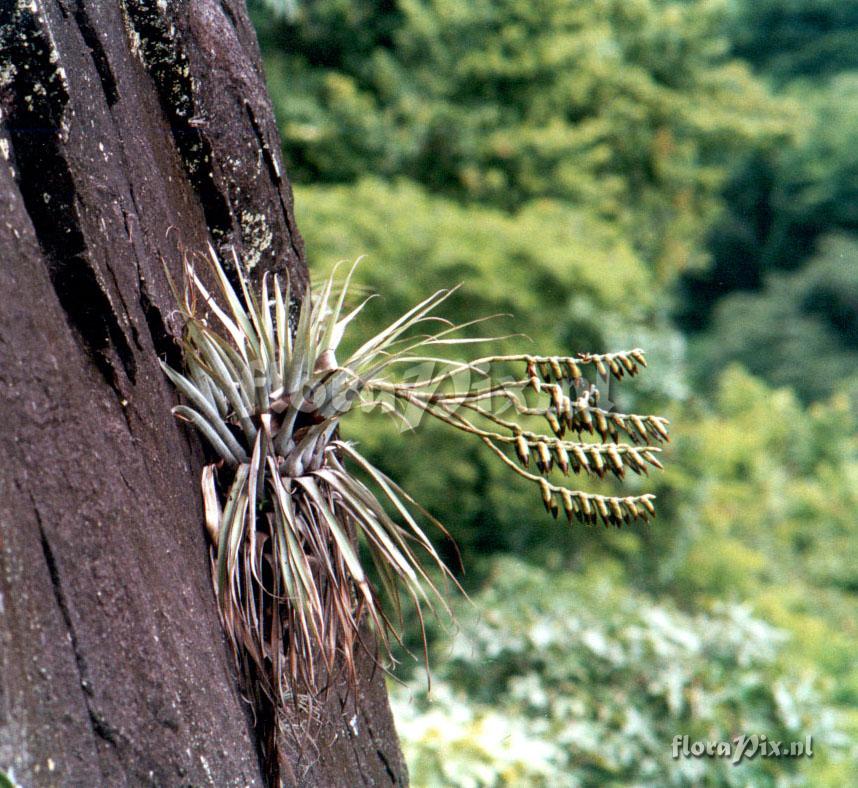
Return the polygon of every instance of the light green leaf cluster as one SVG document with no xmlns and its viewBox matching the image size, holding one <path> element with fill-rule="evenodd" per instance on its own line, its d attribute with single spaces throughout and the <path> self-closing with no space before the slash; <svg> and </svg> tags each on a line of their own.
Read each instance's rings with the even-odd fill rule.
<svg viewBox="0 0 858 788">
<path fill-rule="evenodd" d="M 453 642 L 438 643 L 435 651 L 447 657 L 435 672 L 431 693 L 418 681 L 401 688 L 391 685 L 398 725 L 409 760 L 412 779 L 421 786 L 469 786 L 682 785 L 700 783 L 736 786 L 804 784 L 801 759 L 756 759 L 733 766 L 728 759 L 672 758 L 672 737 L 687 734 L 690 740 L 728 741 L 741 733 L 765 732 L 772 740 L 800 740 L 813 731 L 817 749 L 839 747 L 829 712 L 820 703 L 818 691 L 808 677 L 777 664 L 787 637 L 739 606 L 715 606 L 710 612 L 691 615 L 642 595 L 630 595 L 605 574 L 572 575 L 533 567 L 514 559 L 498 559 L 484 590 L 475 599 L 476 607 L 458 612 L 462 630 Z"/>
<path fill-rule="evenodd" d="M 855 412 L 845 393 L 813 406 L 803 406 L 789 389 L 772 389 L 736 366 L 723 372 L 711 412 L 701 413 L 691 409 L 673 415 L 682 425 L 673 465 L 682 464 L 683 472 L 665 476 L 665 484 L 677 490 L 685 504 L 674 513 L 684 532 L 693 536 L 691 543 L 675 545 L 679 559 L 673 578 L 683 596 L 714 597 L 735 595 L 755 600 L 758 610 L 794 631 L 806 659 L 839 652 L 843 658 L 852 643 L 851 622 L 858 613 L 854 590 L 858 585 L 854 512 L 858 509 L 858 445 Z M 858 698 L 858 674 L 839 657 L 840 691 Z"/>
<path fill-rule="evenodd" d="M 754 613 L 791 634 L 780 661 L 791 668 L 819 673 L 826 702 L 839 710 L 852 742 L 858 734 L 858 673 L 854 660 L 858 603 L 854 592 L 858 585 L 855 513 L 858 509 L 858 451 L 855 403 L 849 389 L 808 407 L 788 388 L 774 389 L 735 365 L 722 371 L 708 408 L 690 404 L 673 409 L 674 434 L 679 436 L 661 486 L 656 486 L 672 530 L 655 529 L 648 559 L 635 570 L 660 580 L 657 585 L 688 604 L 705 607 L 717 599 L 752 604 Z M 815 785 L 839 785 L 858 762 L 858 751 L 853 749 L 845 766 L 830 762 L 824 749 L 810 763 Z"/>
<path fill-rule="evenodd" d="M 358 281 L 384 295 L 384 306 L 391 312 L 412 300 L 415 289 L 435 288 L 440 282 L 463 284 L 449 308 L 463 307 L 477 314 L 510 314 L 505 326 L 526 325 L 528 335 L 541 342 L 546 352 L 567 350 L 573 336 L 577 345 L 604 347 L 604 338 L 593 316 L 598 314 L 608 321 L 642 320 L 654 311 L 656 288 L 653 275 L 617 229 L 585 210 L 572 210 L 553 200 L 538 200 L 512 215 L 489 207 L 466 207 L 448 198 L 432 196 L 415 184 L 402 180 L 390 183 L 366 177 L 355 185 L 295 187 L 298 216 L 314 267 L 323 273 L 342 248 L 366 249 L 366 260 L 358 273 Z"/>
</svg>

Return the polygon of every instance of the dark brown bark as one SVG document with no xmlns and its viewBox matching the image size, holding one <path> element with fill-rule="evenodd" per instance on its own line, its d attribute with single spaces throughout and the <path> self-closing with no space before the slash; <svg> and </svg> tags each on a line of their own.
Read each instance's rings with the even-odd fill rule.
<svg viewBox="0 0 858 788">
<path fill-rule="evenodd" d="M 254 35 L 241 0 L 0 0 L 0 517 L 0 769 L 11 770 L 23 785 L 261 785 L 263 781 L 251 714 L 241 699 L 213 599 L 198 484 L 202 452 L 195 435 L 179 427 L 169 413 L 176 397 L 157 366 L 158 355 L 176 359 L 176 322 L 162 259 L 178 280 L 181 248 L 204 250 L 210 238 L 223 252 L 232 245 L 254 269 L 287 268 L 295 281 L 306 281 L 305 262 Z M 357 700 L 334 691 L 321 708 L 321 721 L 308 736 L 298 713 L 282 776 L 285 784 L 331 786 L 402 784 L 406 779 L 380 673 L 366 659 Z"/>
</svg>

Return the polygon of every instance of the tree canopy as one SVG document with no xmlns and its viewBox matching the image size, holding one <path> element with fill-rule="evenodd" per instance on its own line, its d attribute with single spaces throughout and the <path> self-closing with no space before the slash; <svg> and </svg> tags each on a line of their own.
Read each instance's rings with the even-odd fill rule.
<svg viewBox="0 0 858 788">
<path fill-rule="evenodd" d="M 408 0 L 395 4 L 333 1 L 299 4 L 294 15 L 272 25 L 265 40 L 280 42 L 271 54 L 269 71 L 288 158 L 298 182 L 351 182 L 365 173 L 413 179 L 434 192 L 513 210 L 536 198 L 553 198 L 584 207 L 620 227 L 662 278 L 701 260 L 700 236 L 717 209 L 727 163 L 786 131 L 780 108 L 740 61 L 730 57 L 723 8 L 704 0 L 682 3 L 653 0 L 603 0 L 593 3 L 561 3 L 554 0 L 457 3 L 446 0 Z"/>
</svg>

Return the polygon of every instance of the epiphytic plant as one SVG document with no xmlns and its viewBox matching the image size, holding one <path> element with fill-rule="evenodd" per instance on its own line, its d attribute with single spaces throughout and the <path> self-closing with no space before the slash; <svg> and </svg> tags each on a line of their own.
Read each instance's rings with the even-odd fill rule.
<svg viewBox="0 0 858 788">
<path fill-rule="evenodd" d="M 571 357 L 522 355 L 485 357 L 465 362 L 436 357 L 437 348 L 487 340 L 457 337 L 461 328 L 431 314 L 453 291 L 437 291 L 338 363 L 336 352 L 345 331 L 367 301 L 344 313 L 351 272 L 340 290 L 330 277 L 318 293 L 290 293 L 289 282 L 265 275 L 257 292 L 236 259 L 234 288 L 212 249 L 207 264 L 216 283 L 221 307 L 192 266 L 187 264 L 185 290 L 177 296 L 184 319 L 185 372 L 163 368 L 187 401 L 173 411 L 200 431 L 220 458 L 203 470 L 202 486 L 207 530 L 216 548 L 216 588 L 224 627 L 242 665 L 253 664 L 261 689 L 276 706 L 298 686 L 314 690 L 317 658 L 331 675 L 340 654 L 350 678 L 355 678 L 354 655 L 361 642 L 361 624 L 368 621 L 388 655 L 402 590 L 417 604 L 446 603 L 429 573 L 452 578 L 418 520 L 439 524 L 337 432 L 340 419 L 358 404 L 373 403 L 407 420 L 407 413 L 430 416 L 481 440 L 504 464 L 539 487 L 547 510 L 586 523 L 622 524 L 654 515 L 652 495 L 613 497 L 572 490 L 551 480 L 552 470 L 597 475 L 647 472 L 647 466 L 660 467 L 657 444 L 668 439 L 665 418 L 623 414 L 599 406 L 597 389 L 584 384 L 583 367 L 593 367 L 602 378 L 635 375 L 646 363 L 642 350 Z M 430 363 L 434 372 L 407 382 L 395 373 L 403 367 Z M 362 552 L 370 557 L 389 603 L 385 607 L 365 570 Z M 603 443 L 581 441 L 584 433 L 599 435 Z M 430 325 L 434 333 L 414 333 Z M 520 374 L 497 374 L 518 368 Z"/>
</svg>

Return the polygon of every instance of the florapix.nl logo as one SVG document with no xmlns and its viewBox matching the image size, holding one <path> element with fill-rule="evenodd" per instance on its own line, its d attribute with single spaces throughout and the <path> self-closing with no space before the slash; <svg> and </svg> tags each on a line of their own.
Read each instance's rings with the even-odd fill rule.
<svg viewBox="0 0 858 788">
<path fill-rule="evenodd" d="M 786 758 L 813 757 L 813 742 L 811 734 L 803 739 L 789 742 L 769 739 L 766 734 L 739 735 L 729 740 L 691 740 L 688 735 L 676 734 L 672 742 L 672 755 L 673 759 L 686 758 L 728 758 L 734 766 L 745 760 L 750 760 L 756 757 L 767 758 Z"/>
</svg>

